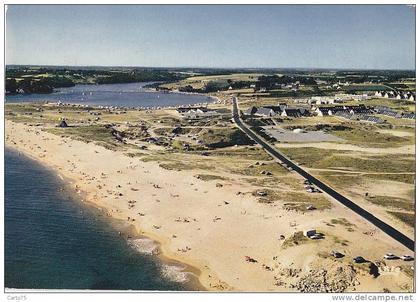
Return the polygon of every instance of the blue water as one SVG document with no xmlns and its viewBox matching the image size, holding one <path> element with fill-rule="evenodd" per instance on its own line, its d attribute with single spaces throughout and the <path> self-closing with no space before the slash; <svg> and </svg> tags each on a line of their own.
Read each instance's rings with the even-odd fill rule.
<svg viewBox="0 0 420 302">
<path fill-rule="evenodd" d="M 88 85 L 80 84 L 73 87 L 65 88 L 61 88 L 50 94 L 28 94 L 6 95 L 6 102 L 41 102 L 46 101 L 55 102 L 60 101 L 64 103 L 92 105 L 113 106 L 136 107 L 176 106 L 200 103 L 211 102 L 211 98 L 203 95 L 193 94 L 169 93 L 147 91 L 144 87 L 147 83 L 127 83 L 125 84 L 116 84 Z"/>
<path fill-rule="evenodd" d="M 100 211 L 79 201 L 71 191 L 59 189 L 66 185 L 56 175 L 33 160 L 6 148 L 5 157 L 5 288 L 34 289 L 107 289 L 122 290 L 126 289 L 145 290 L 194 290 L 192 277 L 184 283 L 175 282 L 162 273 L 164 264 L 154 256 L 141 254 L 129 245 L 127 239 L 119 235 L 115 226 L 124 222 L 119 222 L 114 225 L 110 225 L 110 219 L 100 215 Z"/>
</svg>

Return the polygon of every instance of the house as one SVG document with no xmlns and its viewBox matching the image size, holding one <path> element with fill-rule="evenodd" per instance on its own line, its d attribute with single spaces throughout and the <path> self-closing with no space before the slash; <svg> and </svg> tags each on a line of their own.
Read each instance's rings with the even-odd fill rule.
<svg viewBox="0 0 420 302">
<path fill-rule="evenodd" d="M 268 105 L 261 107 L 256 107 L 254 106 L 245 111 L 245 114 L 250 115 L 262 116 L 266 116 L 270 117 L 272 116 L 279 115 L 283 112 L 286 107 L 287 109 L 287 104 L 285 103 L 279 103 L 277 106 L 273 105 Z"/>
<path fill-rule="evenodd" d="M 262 116 L 266 116 L 271 117 L 277 115 L 275 111 L 273 109 L 265 107 L 259 107 L 255 113 L 253 114 L 255 115 Z"/>
<path fill-rule="evenodd" d="M 281 112 L 286 108 L 289 106 L 285 103 L 278 103 L 278 107 L 279 107 Z"/>
<path fill-rule="evenodd" d="M 387 107 L 383 106 L 378 106 L 374 108 L 374 111 L 379 114 L 386 115 L 392 117 L 396 117 L 398 116 L 398 112 L 396 111 L 394 111 Z"/>
<path fill-rule="evenodd" d="M 331 107 L 318 107 L 315 111 L 315 112 L 317 115 L 318 116 L 325 116 L 332 115 Z"/>
<path fill-rule="evenodd" d="M 344 106 L 333 106 L 329 107 L 319 107 L 315 110 L 315 114 L 316 112 L 318 116 L 322 116 L 333 115 L 337 114 L 337 113 L 342 111 L 346 111 L 346 107 Z"/>
<path fill-rule="evenodd" d="M 354 115 L 367 114 L 372 112 L 372 110 L 364 105 L 362 104 L 363 105 L 351 106 L 347 106 L 343 105 L 339 106 L 323 107 L 318 107 L 315 111 L 315 112 L 318 116 L 322 116 L 335 115 L 350 119 Z"/>
<path fill-rule="evenodd" d="M 294 91 L 300 90 L 299 89 L 299 84 L 300 86 L 299 82 L 294 83 L 296 84 L 292 84 L 291 90 Z"/>
<path fill-rule="evenodd" d="M 191 118 L 191 119 L 207 117 L 218 115 L 218 113 L 214 110 L 209 109 L 205 107 L 179 107 L 181 108 L 177 108 L 177 111 L 182 117 L 187 118 Z"/>
<path fill-rule="evenodd" d="M 415 119 L 415 113 L 403 113 L 402 116 L 402 118 L 409 119 Z"/>
<path fill-rule="evenodd" d="M 311 97 L 308 102 L 310 104 L 318 104 L 316 105 L 329 104 L 334 103 L 334 99 L 333 98 L 317 96 L 313 96 L 315 97 Z"/>
<path fill-rule="evenodd" d="M 402 118 L 403 114 L 402 112 L 397 112 L 397 115 L 396 113 L 395 118 Z"/>
<path fill-rule="evenodd" d="M 247 115 L 266 116 L 270 117 L 278 114 L 271 108 L 261 107 L 256 107 L 254 106 L 245 111 L 246 116 Z"/>
<path fill-rule="evenodd" d="M 286 108 L 282 111 L 281 116 L 286 117 L 291 117 L 298 118 L 304 116 L 310 116 L 310 111 L 304 108 Z"/>
<path fill-rule="evenodd" d="M 254 106 L 251 107 L 243 113 L 246 115 L 254 115 L 255 113 L 256 111 L 257 113 L 258 108 Z"/>
<path fill-rule="evenodd" d="M 364 105 L 362 104 L 363 105 L 355 106 L 346 106 L 346 109 L 352 114 L 364 114 L 371 113 L 371 110 Z"/>
<path fill-rule="evenodd" d="M 358 95 L 352 95 L 353 99 L 360 101 L 366 100 L 370 98 L 369 97 L 367 94 L 362 94 Z"/>
<path fill-rule="evenodd" d="M 190 111 L 191 110 L 200 110 L 204 111 L 208 109 L 205 107 L 180 107 L 176 109 L 178 113 L 183 114 L 184 114 Z"/>
<path fill-rule="evenodd" d="M 273 109 L 272 110 L 277 114 L 281 114 L 284 109 L 287 108 L 287 104 L 283 103 L 279 103 L 278 106 L 269 106 L 271 105 L 263 106 L 263 108 Z"/>
</svg>

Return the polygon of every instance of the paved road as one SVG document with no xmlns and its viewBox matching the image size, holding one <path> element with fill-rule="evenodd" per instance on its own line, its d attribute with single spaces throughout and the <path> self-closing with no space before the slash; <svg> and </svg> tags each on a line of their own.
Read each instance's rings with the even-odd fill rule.
<svg viewBox="0 0 420 302">
<path fill-rule="evenodd" d="M 369 212 L 336 191 L 301 168 L 269 144 L 246 126 L 243 122 L 240 117 L 236 98 L 233 98 L 233 110 L 232 112 L 234 121 L 240 129 L 244 132 L 252 139 L 263 147 L 270 155 L 284 163 L 306 179 L 307 179 L 319 188 L 347 207 L 367 220 L 377 227 L 412 251 L 414 251 L 415 245 L 414 241 L 390 225 L 381 220 Z"/>
</svg>

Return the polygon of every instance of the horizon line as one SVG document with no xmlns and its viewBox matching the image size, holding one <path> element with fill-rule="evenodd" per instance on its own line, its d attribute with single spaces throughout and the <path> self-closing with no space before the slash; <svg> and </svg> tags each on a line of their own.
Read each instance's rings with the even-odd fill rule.
<svg viewBox="0 0 420 302">
<path fill-rule="evenodd" d="M 90 67 L 113 68 L 142 68 L 165 69 L 185 69 L 189 68 L 194 69 L 235 70 L 246 69 L 262 70 L 266 69 L 281 70 L 281 69 L 285 70 L 289 69 L 296 70 L 367 70 L 390 71 L 414 71 L 417 69 L 413 69 L 379 68 L 359 68 L 353 67 L 349 68 L 343 67 L 220 67 L 198 66 L 147 66 L 125 65 L 75 65 L 35 64 L 5 64 L 6 69 L 8 66 L 39 67 L 83 67 L 85 68 Z"/>
</svg>

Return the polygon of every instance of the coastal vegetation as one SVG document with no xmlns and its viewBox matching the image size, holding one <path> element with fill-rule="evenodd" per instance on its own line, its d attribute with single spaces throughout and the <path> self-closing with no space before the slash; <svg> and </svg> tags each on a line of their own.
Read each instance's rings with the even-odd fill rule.
<svg viewBox="0 0 420 302">
<path fill-rule="evenodd" d="M 73 68 L 36 67 L 14 66 L 9 66 L 6 70 L 6 78 L 5 89 L 7 94 L 26 93 L 52 93 L 56 88 L 76 86 L 74 84 L 111 84 L 122 83 L 145 82 L 155 82 L 176 81 L 184 78 L 187 76 L 178 72 L 165 70 L 155 69 L 126 68 L 122 69 L 115 68 L 105 69 L 89 69 L 77 67 Z"/>
<path fill-rule="evenodd" d="M 229 71 L 153 69 L 142 72 L 122 68 L 114 70 L 69 69 L 65 72 L 39 69 L 35 72 L 9 74 L 17 83 L 28 77 L 33 81 L 53 81 L 56 77 L 70 80 L 74 84 L 82 83 L 99 84 L 136 81 L 159 80 L 148 87 L 158 90 L 208 93 L 216 102 L 205 105 L 212 115 L 188 116 L 179 108 L 154 106 L 154 108 L 117 106 L 109 107 L 74 105 L 47 102 L 14 104 L 6 102 L 5 113 L 8 126 L 28 130 L 28 135 L 9 131 L 6 138 L 9 144 L 30 150 L 39 158 L 59 160 L 72 167 L 77 179 L 91 188 L 98 187 L 98 199 L 106 198 L 121 218 L 168 239 L 175 253 L 182 256 L 197 255 L 198 246 L 211 254 L 198 240 L 208 238 L 224 245 L 227 255 L 242 272 L 251 269 L 257 275 L 261 269 L 264 284 L 281 284 L 273 276 L 292 261 L 299 267 L 302 258 L 313 273 L 315 265 L 334 264 L 337 270 L 352 265 L 350 256 L 362 255 L 371 261 L 381 258 L 388 249 L 402 255 L 403 248 L 377 233 L 371 233 L 372 225 L 354 218 L 352 212 L 345 210 L 324 192 L 303 178 L 285 164 L 276 161 L 237 127 L 231 119 L 232 97 L 237 95 L 241 111 L 253 106 L 285 104 L 293 108 L 310 96 L 332 93 L 326 86 L 352 80 L 352 84 L 333 91 L 344 92 L 347 87 L 365 89 L 386 85 L 383 80 L 366 83 L 350 74 L 337 73 L 267 70 L 241 72 L 237 70 Z M 314 116 L 301 118 L 278 116 L 245 118 L 248 125 L 297 164 L 331 187 L 381 218 L 385 218 L 409 234 L 414 225 L 414 196 L 415 162 L 413 145 L 415 141 L 415 120 L 396 121 L 394 117 L 382 125 L 343 120 L 335 116 Z M 278 142 L 265 133 L 268 126 L 295 133 L 324 132 L 341 139 L 335 141 L 297 142 Z M 311 228 L 327 231 L 317 240 L 308 238 L 305 234 Z M 383 100 L 393 108 L 413 108 L 405 101 Z M 231 246 L 225 239 L 226 233 L 236 234 Z M 346 255 L 338 260 L 330 253 L 337 250 Z M 359 246 L 360 237 L 376 247 Z M 381 99 L 371 99 L 373 105 L 381 105 Z M 344 104 L 355 105 L 359 102 L 351 100 Z M 296 283 L 307 279 L 296 276 Z M 258 230 L 258 236 L 253 237 L 252 230 Z M 76 151 L 83 145 L 83 153 Z M 161 98 L 168 94 L 158 92 Z"/>
</svg>

